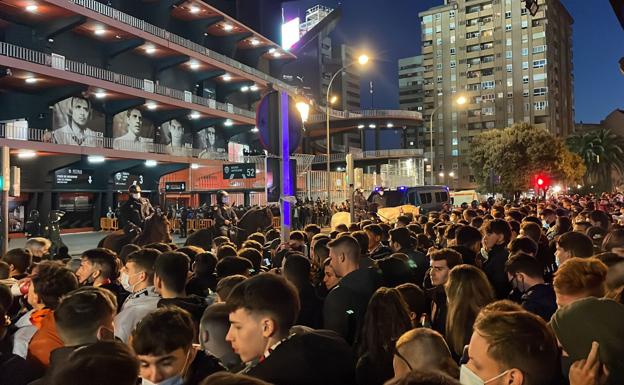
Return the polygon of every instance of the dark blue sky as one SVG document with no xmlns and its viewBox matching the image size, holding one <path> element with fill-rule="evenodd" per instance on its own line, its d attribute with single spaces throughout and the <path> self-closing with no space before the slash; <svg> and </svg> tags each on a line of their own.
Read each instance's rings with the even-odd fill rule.
<svg viewBox="0 0 624 385">
<path fill-rule="evenodd" d="M 418 12 L 443 3 L 442 0 L 345 0 L 341 2 L 343 16 L 335 33 L 348 44 L 375 52 L 375 65 L 362 73 L 362 103 L 364 108 L 370 108 L 371 102 L 368 90 L 368 81 L 373 80 L 375 89 L 374 108 L 398 108 L 398 96 L 397 61 L 400 58 L 420 54 L 420 27 Z M 624 56 L 624 31 L 618 22 L 608 1 L 604 0 L 562 0 L 575 21 L 573 27 L 573 42 L 575 89 L 575 121 L 598 122 L 616 108 L 624 108 L 624 76 L 619 71 L 617 63 L 620 57 Z M 299 11 L 301 18 L 305 17 L 305 9 L 318 4 L 334 7 L 340 2 L 335 0 L 301 0 L 290 2 L 285 5 L 287 17 L 296 16 Z"/>
</svg>

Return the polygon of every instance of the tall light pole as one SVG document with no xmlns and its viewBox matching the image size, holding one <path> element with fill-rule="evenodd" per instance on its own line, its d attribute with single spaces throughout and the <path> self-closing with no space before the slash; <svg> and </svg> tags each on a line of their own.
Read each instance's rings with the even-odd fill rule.
<svg viewBox="0 0 624 385">
<path fill-rule="evenodd" d="M 357 61 L 352 62 L 342 67 L 337 71 L 333 75 L 331 78 L 327 88 L 326 99 L 326 158 L 327 179 L 326 177 L 327 187 L 327 202 L 328 208 L 331 208 L 331 178 L 330 174 L 331 170 L 330 165 L 330 116 L 329 112 L 330 106 L 330 97 L 331 87 L 335 78 L 345 70 L 350 67 L 356 64 L 364 65 L 368 63 L 369 59 L 370 58 L 366 55 L 359 56 Z"/>
<path fill-rule="evenodd" d="M 430 139 L 431 161 L 431 167 L 430 171 L 431 185 L 434 185 L 434 172 L 435 172 L 434 168 L 435 162 L 434 164 L 435 156 L 434 144 L 433 133 L 433 118 L 436 113 L 444 104 L 440 104 L 432 111 L 430 118 Z M 460 96 L 454 101 L 458 105 L 462 105 L 466 104 L 467 100 L 464 96 Z"/>
</svg>

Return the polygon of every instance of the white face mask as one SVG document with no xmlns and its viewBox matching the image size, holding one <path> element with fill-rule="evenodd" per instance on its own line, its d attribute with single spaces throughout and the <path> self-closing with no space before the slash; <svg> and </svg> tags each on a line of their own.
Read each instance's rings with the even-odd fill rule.
<svg viewBox="0 0 624 385">
<path fill-rule="evenodd" d="M 501 377 L 506 374 L 510 370 L 507 370 L 494 377 L 489 379 L 486 381 L 483 380 L 478 376 L 469 368 L 464 364 L 460 367 L 460 383 L 463 385 L 484 385 L 493 381 Z"/>
<path fill-rule="evenodd" d="M 134 287 L 140 282 L 138 282 L 133 285 L 129 283 L 130 275 L 124 272 L 121 272 L 120 277 L 120 282 L 125 291 L 132 293 L 134 292 Z M 137 275 L 142 273 L 140 272 L 133 275 L 131 276 L 133 276 Z"/>
<path fill-rule="evenodd" d="M 140 193 L 135 193 L 131 194 L 132 198 L 137 199 L 137 200 L 141 198 L 141 197 Z"/>
<path fill-rule="evenodd" d="M 182 385 L 183 383 L 183 379 L 181 375 L 177 375 L 175 376 L 167 379 L 158 383 L 155 383 L 148 380 L 144 378 L 142 378 L 142 385 Z"/>
</svg>

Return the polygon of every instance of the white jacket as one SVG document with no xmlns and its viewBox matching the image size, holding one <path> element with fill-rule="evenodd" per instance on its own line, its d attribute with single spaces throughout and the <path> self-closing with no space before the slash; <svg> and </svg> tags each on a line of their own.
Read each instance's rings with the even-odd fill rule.
<svg viewBox="0 0 624 385">
<path fill-rule="evenodd" d="M 120 311 L 115 318 L 114 322 L 115 328 L 115 336 L 127 343 L 132 332 L 138 323 L 148 314 L 157 309 L 158 301 L 162 298 L 154 290 L 154 286 L 150 286 L 142 290 L 132 294 L 125 301 Z"/>
<path fill-rule="evenodd" d="M 26 359 L 27 355 L 28 349 L 29 344 L 32 338 L 38 329 L 31 323 L 30 318 L 32 313 L 36 310 L 32 309 L 19 318 L 15 325 L 18 329 L 13 336 L 13 353 Z"/>
</svg>

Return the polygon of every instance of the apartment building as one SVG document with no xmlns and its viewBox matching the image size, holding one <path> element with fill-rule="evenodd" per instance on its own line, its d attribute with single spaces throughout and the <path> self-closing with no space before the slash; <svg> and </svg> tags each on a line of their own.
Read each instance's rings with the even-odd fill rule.
<svg viewBox="0 0 624 385">
<path fill-rule="evenodd" d="M 423 76 L 425 69 L 423 65 L 423 55 L 404 58 L 398 60 L 399 101 L 400 109 L 405 110 L 423 112 L 424 106 L 424 88 L 423 90 L 424 78 Z M 426 148 L 426 144 L 424 140 L 425 129 L 422 123 L 412 129 L 407 134 L 407 142 L 410 148 Z"/>
</svg>

